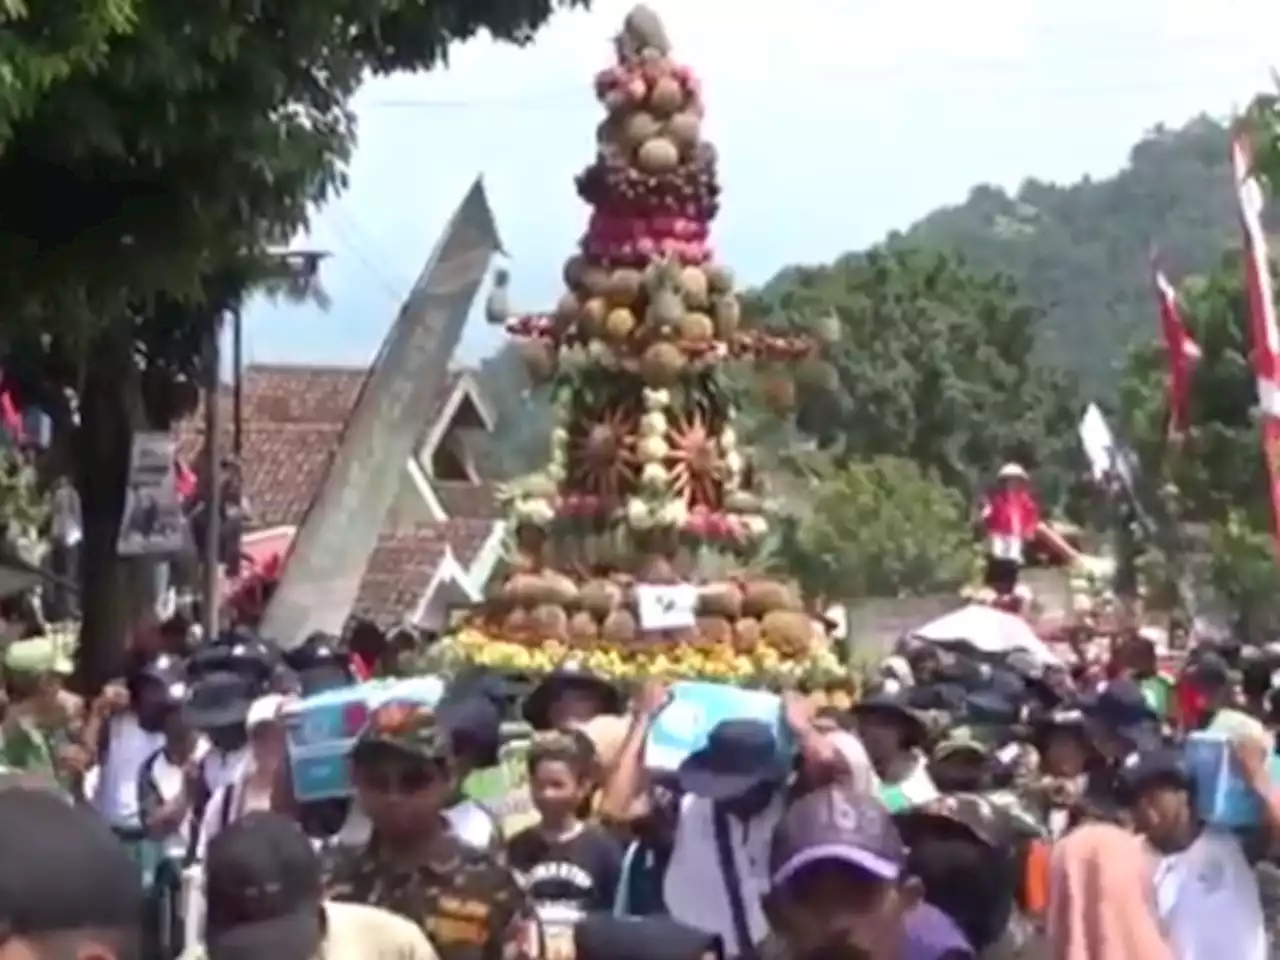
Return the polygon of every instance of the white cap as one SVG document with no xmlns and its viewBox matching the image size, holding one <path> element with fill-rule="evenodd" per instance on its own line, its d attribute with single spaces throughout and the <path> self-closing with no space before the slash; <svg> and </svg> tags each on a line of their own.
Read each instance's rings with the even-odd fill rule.
<svg viewBox="0 0 1280 960">
<path fill-rule="evenodd" d="M 1008 462 L 1001 467 L 997 474 L 997 479 L 1028 479 L 1028 475 L 1025 469 L 1019 464 L 1015 462 Z"/>
<path fill-rule="evenodd" d="M 287 698 L 280 694 L 267 694 L 253 701 L 248 711 L 245 722 L 246 730 L 251 732 L 257 727 L 266 723 L 272 723 L 280 720 Z"/>
</svg>

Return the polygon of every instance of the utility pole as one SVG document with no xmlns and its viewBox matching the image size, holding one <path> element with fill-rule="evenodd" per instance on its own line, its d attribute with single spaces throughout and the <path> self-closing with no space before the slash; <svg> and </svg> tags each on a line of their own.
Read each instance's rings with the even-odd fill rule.
<svg viewBox="0 0 1280 960">
<path fill-rule="evenodd" d="M 205 643 L 216 637 L 219 626 L 220 580 L 220 553 L 222 498 L 220 438 L 221 427 L 220 386 L 220 346 L 221 316 L 214 316 L 211 320 L 206 336 L 204 382 L 204 431 L 205 437 L 203 470 L 206 482 L 204 540 L 202 547 L 204 583 L 203 627 Z"/>
<path fill-rule="evenodd" d="M 232 353 L 233 375 L 232 387 L 233 415 L 233 435 L 232 448 L 234 457 L 238 466 L 243 469 L 241 461 L 243 445 L 242 437 L 243 427 L 243 312 L 241 304 L 236 303 L 232 318 Z"/>
</svg>

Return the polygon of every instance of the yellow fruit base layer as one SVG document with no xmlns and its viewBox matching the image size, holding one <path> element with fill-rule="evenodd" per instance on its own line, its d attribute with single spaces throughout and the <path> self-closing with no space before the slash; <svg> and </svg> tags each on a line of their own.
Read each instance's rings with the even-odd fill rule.
<svg viewBox="0 0 1280 960">
<path fill-rule="evenodd" d="M 789 657 L 763 642 L 744 652 L 731 645 L 668 646 L 648 650 L 641 646 L 625 649 L 596 646 L 581 648 L 554 639 L 532 644 L 516 643 L 496 638 L 474 628 L 463 628 L 447 640 L 449 657 L 468 664 L 536 674 L 549 672 L 569 660 L 600 676 L 625 681 L 649 677 L 671 680 L 694 679 L 762 687 L 851 688 L 854 682 L 847 669 L 829 648 L 814 647 L 805 658 Z"/>
</svg>

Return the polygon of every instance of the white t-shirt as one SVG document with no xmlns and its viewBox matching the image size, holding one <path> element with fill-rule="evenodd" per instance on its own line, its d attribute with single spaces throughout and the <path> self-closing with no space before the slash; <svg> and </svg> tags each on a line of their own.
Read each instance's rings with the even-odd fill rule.
<svg viewBox="0 0 1280 960">
<path fill-rule="evenodd" d="M 139 776 L 143 763 L 164 745 L 164 735 L 160 732 L 149 732 L 142 729 L 132 713 L 122 713 L 111 718 L 108 724 L 105 759 L 100 760 L 100 769 L 92 784 L 91 803 L 95 810 L 114 828 L 137 829 L 141 827 L 140 799 L 138 793 Z"/>
<path fill-rule="evenodd" d="M 421 929 L 414 923 L 388 911 L 370 906 L 339 902 L 326 902 L 323 908 L 327 916 L 327 931 L 317 960 L 438 960 L 437 952 Z M 179 960 L 206 960 L 207 955 L 202 944 L 196 943 L 187 947 Z"/>
<path fill-rule="evenodd" d="M 250 770 L 246 765 L 241 776 L 217 789 L 210 797 L 204 809 L 198 844 L 198 859 L 203 860 L 209 843 L 224 827 L 250 812 L 271 810 L 272 792 L 270 788 L 251 789 L 248 782 Z"/>
<path fill-rule="evenodd" d="M 1235 837 L 1226 832 L 1206 830 L 1185 851 L 1162 858 L 1157 867 L 1155 881 L 1157 907 L 1176 960 L 1266 960 L 1268 953 L 1267 936 L 1256 877 Z"/>
<path fill-rule="evenodd" d="M 163 803 L 169 805 L 184 791 L 186 777 L 182 766 L 173 764 L 162 750 L 156 753 L 150 765 L 150 779 Z M 185 858 L 190 842 L 191 831 L 194 827 L 192 810 L 188 809 L 187 813 L 176 829 L 164 839 L 163 844 L 167 856 L 177 859 Z M 197 746 L 197 756 L 203 748 Z"/>
<path fill-rule="evenodd" d="M 712 801 L 685 794 L 682 798 L 671 858 L 664 881 L 664 899 L 672 918 L 687 925 L 722 938 L 726 956 L 733 957 L 742 953 L 733 923 L 733 916 L 716 845 Z M 729 817 L 729 835 L 740 885 L 746 924 L 757 945 L 764 939 L 770 929 L 761 903 L 770 886 L 768 863 L 770 842 L 785 807 L 785 800 L 780 794 L 756 816 L 745 822 L 735 817 Z"/>
</svg>

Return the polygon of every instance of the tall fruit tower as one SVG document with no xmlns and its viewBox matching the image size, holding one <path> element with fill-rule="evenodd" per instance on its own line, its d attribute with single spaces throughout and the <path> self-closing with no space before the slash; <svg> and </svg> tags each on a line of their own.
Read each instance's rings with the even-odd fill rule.
<svg viewBox="0 0 1280 960">
<path fill-rule="evenodd" d="M 818 340 L 745 330 L 730 270 L 716 261 L 708 237 L 720 203 L 716 149 L 702 137 L 704 106 L 697 76 L 672 58 L 664 26 L 650 9 L 636 7 L 615 40 L 616 63 L 596 76 L 594 89 L 607 114 L 597 129 L 598 156 L 576 180 L 577 193 L 592 209 L 585 235 L 564 268 L 565 292 L 551 313 L 511 317 L 506 305 L 504 275 L 490 298 L 489 315 L 517 339 L 532 377 L 551 384 L 556 416 L 549 466 L 507 490 L 514 540 L 509 573 L 456 639 L 467 659 L 522 669 L 549 669 L 568 657 L 603 674 L 689 676 L 768 684 L 835 667 L 821 630 L 806 612 L 797 589 L 785 578 L 749 572 L 768 525 L 748 452 L 738 443 L 727 366 L 750 360 L 764 364 L 763 398 L 779 412 L 791 410 L 795 390 L 792 371 L 818 361 Z M 649 585 L 697 585 L 696 620 L 656 630 L 642 618 L 638 594 Z"/>
</svg>

